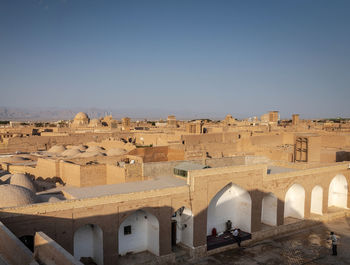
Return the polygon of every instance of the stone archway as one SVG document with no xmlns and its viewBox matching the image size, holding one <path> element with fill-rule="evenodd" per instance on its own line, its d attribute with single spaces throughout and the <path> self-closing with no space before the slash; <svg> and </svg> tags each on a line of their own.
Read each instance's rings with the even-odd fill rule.
<svg viewBox="0 0 350 265">
<path fill-rule="evenodd" d="M 328 207 L 333 206 L 343 208 L 347 208 L 347 204 L 348 184 L 346 178 L 342 175 L 336 175 L 332 180 L 329 186 L 328 203 Z"/>
<path fill-rule="evenodd" d="M 136 253 L 144 251 L 148 251 L 155 255 L 159 256 L 159 223 L 157 218 L 152 214 L 146 211 L 142 210 L 137 210 L 132 214 L 127 217 L 122 223 L 119 228 L 118 233 L 118 247 L 119 245 L 118 254 L 120 255 L 124 255 L 131 252 Z"/>
<path fill-rule="evenodd" d="M 172 217 L 172 225 L 175 225 L 176 235 L 176 244 L 180 243 L 192 248 L 193 246 L 193 215 L 191 210 L 185 207 L 181 207 L 176 211 Z M 174 229 L 173 226 L 172 229 Z"/>
<path fill-rule="evenodd" d="M 252 203 L 250 195 L 246 190 L 242 188 L 237 185 L 230 183 L 218 192 L 212 199 L 209 204 L 207 211 L 207 235 L 211 235 L 213 227 L 218 233 L 222 232 L 226 230 L 226 223 L 229 219 L 232 223 L 232 226 L 240 229 L 246 232 L 251 232 L 251 207 Z"/>
<path fill-rule="evenodd" d="M 277 204 L 278 200 L 276 196 L 272 193 L 268 193 L 270 194 L 265 195 L 262 201 L 262 205 L 261 222 L 268 225 L 273 226 L 277 226 Z"/>
<path fill-rule="evenodd" d="M 288 190 L 285 196 L 284 215 L 285 219 L 287 217 L 293 217 L 299 219 L 303 219 L 304 217 L 305 197 L 305 189 L 299 184 L 293 184 Z"/>
<path fill-rule="evenodd" d="M 74 257 L 79 260 L 82 258 L 87 258 L 85 259 L 92 258 L 95 263 L 99 265 L 103 265 L 103 232 L 101 228 L 97 225 L 91 224 L 86 224 L 78 229 L 74 234 Z"/>
<path fill-rule="evenodd" d="M 311 194 L 311 210 L 310 208 L 311 213 L 322 215 L 323 196 L 323 188 L 320 186 L 318 185 L 314 187 Z"/>
</svg>

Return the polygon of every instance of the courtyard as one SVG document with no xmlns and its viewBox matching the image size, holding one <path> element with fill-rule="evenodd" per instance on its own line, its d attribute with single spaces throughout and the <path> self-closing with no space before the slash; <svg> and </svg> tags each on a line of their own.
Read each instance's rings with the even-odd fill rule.
<svg viewBox="0 0 350 265">
<path fill-rule="evenodd" d="M 350 264 L 350 217 L 335 220 L 329 223 L 316 226 L 294 233 L 285 235 L 271 239 L 268 239 L 240 249 L 237 248 L 209 256 L 196 261 L 192 261 L 179 260 L 176 264 L 193 265 L 191 264 L 205 265 L 228 264 L 243 265 L 269 265 L 288 264 L 292 265 L 307 264 L 311 265 L 315 264 L 334 265 Z M 331 256 L 331 248 L 330 241 L 327 240 L 329 236 L 329 231 L 334 231 L 339 238 L 338 247 L 338 256 Z"/>
</svg>

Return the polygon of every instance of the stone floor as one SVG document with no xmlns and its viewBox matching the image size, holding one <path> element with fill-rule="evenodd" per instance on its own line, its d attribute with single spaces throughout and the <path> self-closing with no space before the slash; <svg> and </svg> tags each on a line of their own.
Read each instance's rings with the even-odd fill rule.
<svg viewBox="0 0 350 265">
<path fill-rule="evenodd" d="M 277 265 L 281 264 L 292 265 L 306 264 L 311 265 L 319 264 L 330 265 L 335 265 L 350 264 L 350 217 L 336 220 L 327 224 L 299 231 L 299 232 L 272 239 L 265 240 L 243 249 L 233 249 L 206 257 L 196 261 L 189 261 L 177 263 L 183 265 L 217 265 L 221 264 L 234 265 Z M 331 256 L 330 244 L 327 240 L 330 231 L 334 231 L 338 237 L 339 235 L 338 256 Z"/>
</svg>

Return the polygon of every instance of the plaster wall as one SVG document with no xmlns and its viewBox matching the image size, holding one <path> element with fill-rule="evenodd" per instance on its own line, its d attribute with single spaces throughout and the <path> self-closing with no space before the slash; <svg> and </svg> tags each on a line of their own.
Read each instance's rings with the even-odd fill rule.
<svg viewBox="0 0 350 265">
<path fill-rule="evenodd" d="M 347 208 L 348 188 L 348 184 L 346 179 L 345 176 L 341 175 L 336 175 L 332 180 L 329 187 L 328 204 L 328 206 L 334 206 L 342 208 Z"/>
<path fill-rule="evenodd" d="M 323 190 L 321 186 L 317 185 L 312 189 L 311 198 L 311 212 L 314 213 L 321 215 L 322 215 L 323 196 Z"/>
<path fill-rule="evenodd" d="M 277 204 L 278 200 L 276 196 L 274 194 L 270 193 L 265 196 L 264 197 L 262 203 L 262 209 L 261 222 L 268 225 L 275 226 L 277 225 Z"/>
<path fill-rule="evenodd" d="M 147 250 L 156 255 L 159 255 L 159 225 L 158 221 L 155 216 L 144 211 L 138 210 L 127 218 L 120 226 L 118 234 L 119 250 L 119 255 L 124 255 L 130 252 L 135 253 L 141 252 Z M 131 225 L 131 234 L 124 234 L 124 227 Z"/>
<path fill-rule="evenodd" d="M 207 218 L 207 235 L 211 235 L 213 227 L 214 229 L 215 227 L 218 233 L 226 231 L 226 223 L 229 219 L 232 223 L 232 226 L 248 232 L 252 231 L 251 230 L 251 199 L 249 193 L 240 187 L 234 184 L 229 184 L 220 191 L 215 196 L 211 201 L 208 207 Z"/>
<path fill-rule="evenodd" d="M 176 217 L 171 218 L 177 221 L 177 228 L 176 233 L 177 231 L 176 238 L 176 243 L 181 243 L 189 247 L 193 247 L 193 215 L 190 209 L 186 208 L 184 208 L 184 210 L 181 215 L 177 212 Z"/>
<path fill-rule="evenodd" d="M 289 189 L 286 194 L 285 199 L 284 217 L 292 217 L 300 219 L 304 219 L 305 196 L 305 191 L 304 189 L 301 185 L 297 184 L 293 184 Z"/>
<path fill-rule="evenodd" d="M 82 257 L 91 257 L 99 265 L 103 265 L 103 237 L 101 228 L 95 225 L 85 225 L 77 230 L 74 234 L 74 257 L 79 260 Z"/>
</svg>

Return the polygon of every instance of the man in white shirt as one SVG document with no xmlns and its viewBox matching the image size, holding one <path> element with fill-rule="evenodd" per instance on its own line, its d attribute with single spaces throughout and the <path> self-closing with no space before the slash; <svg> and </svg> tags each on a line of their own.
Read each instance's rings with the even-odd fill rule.
<svg viewBox="0 0 350 265">
<path fill-rule="evenodd" d="M 334 232 L 330 232 L 330 239 L 332 242 L 332 255 L 336 256 L 337 254 L 337 240 L 338 242 L 336 235 L 335 236 Z"/>
<path fill-rule="evenodd" d="M 239 230 L 236 228 L 235 228 L 232 234 L 233 234 L 233 236 L 237 243 L 239 247 L 241 247 L 240 242 L 241 244 L 241 240 L 239 234 Z"/>
</svg>

